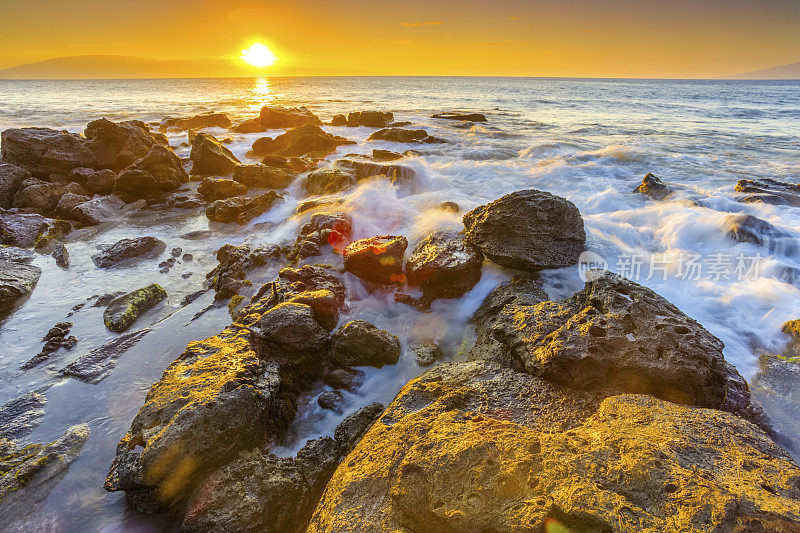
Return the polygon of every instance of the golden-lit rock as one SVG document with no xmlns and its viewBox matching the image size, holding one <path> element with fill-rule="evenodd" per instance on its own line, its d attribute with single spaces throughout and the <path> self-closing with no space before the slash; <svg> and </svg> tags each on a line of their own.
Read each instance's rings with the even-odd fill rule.
<svg viewBox="0 0 800 533">
<path fill-rule="evenodd" d="M 356 144 L 354 141 L 327 133 L 316 124 L 306 124 L 291 129 L 275 138 L 265 137 L 256 140 L 252 147 L 252 154 L 257 156 L 266 155 L 275 155 L 285 157 L 296 157 L 308 155 L 314 157 L 324 157 L 334 152 L 338 146 Z"/>
<path fill-rule="evenodd" d="M 400 284 L 404 282 L 403 266 L 404 254 L 408 244 L 407 239 L 402 236 L 387 236 L 377 236 L 352 242 L 346 246 L 343 253 L 344 259 L 344 268 L 358 277 L 377 284 Z"/>
<path fill-rule="evenodd" d="M 216 138 L 209 134 L 200 132 L 196 134 L 192 140 L 192 148 L 190 154 L 190 158 L 193 164 L 191 171 L 191 175 L 231 174 L 241 163 L 229 149 L 221 144 Z"/>
</svg>

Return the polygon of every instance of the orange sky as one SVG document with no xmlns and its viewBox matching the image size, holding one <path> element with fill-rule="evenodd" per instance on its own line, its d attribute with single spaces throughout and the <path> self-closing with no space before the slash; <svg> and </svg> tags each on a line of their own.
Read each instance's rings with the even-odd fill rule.
<svg viewBox="0 0 800 533">
<path fill-rule="evenodd" d="M 569 76 L 604 77 L 712 77 L 800 61 L 800 0 L 662 0 L 654 2 L 626 0 L 439 1 L 321 0 L 283 1 L 119 0 L 0 0 L 0 69 L 68 55 L 102 54 L 200 60 L 238 57 L 241 49 L 257 41 L 267 44 L 280 60 L 263 74 L 302 73 L 338 74 Z M 181 75 L 213 76 L 239 73 L 217 66 Z"/>
</svg>

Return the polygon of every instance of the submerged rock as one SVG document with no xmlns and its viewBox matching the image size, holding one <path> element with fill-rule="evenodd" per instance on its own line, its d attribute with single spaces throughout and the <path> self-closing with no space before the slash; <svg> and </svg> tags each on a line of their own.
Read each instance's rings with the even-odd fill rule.
<svg viewBox="0 0 800 533">
<path fill-rule="evenodd" d="M 51 255 L 55 260 L 56 265 L 63 269 L 69 268 L 70 257 L 69 259 L 69 253 L 65 245 L 59 242 L 55 246 L 54 250 L 52 251 Z"/>
<path fill-rule="evenodd" d="M 130 260 L 146 257 L 154 257 L 161 254 L 167 246 L 164 242 L 152 236 L 146 236 L 133 239 L 123 239 L 104 249 L 99 253 L 92 255 L 92 260 L 97 267 L 102 268 L 110 268 L 122 265 Z"/>
<path fill-rule="evenodd" d="M 256 140 L 252 147 L 252 153 L 257 156 L 268 155 L 276 155 L 286 157 L 294 157 L 308 155 L 315 157 L 324 157 L 334 152 L 338 146 L 356 144 L 354 141 L 327 133 L 318 126 L 311 123 L 291 129 L 275 138 L 264 137 Z"/>
<path fill-rule="evenodd" d="M 232 124 L 229 118 L 223 113 L 208 112 L 186 118 L 167 118 L 162 121 L 162 126 L 166 128 L 173 127 L 183 130 L 198 129 L 209 127 L 229 128 Z"/>
<path fill-rule="evenodd" d="M 43 271 L 38 267 L 22 263 L 4 261 L 0 260 L 0 311 L 6 310 L 14 305 L 18 299 L 31 293 L 36 285 Z"/>
<path fill-rule="evenodd" d="M 263 106 L 260 112 L 260 122 L 263 129 L 294 128 L 308 124 L 315 125 L 321 124 L 321 120 L 305 107 L 288 108 L 277 106 Z"/>
<path fill-rule="evenodd" d="M 44 409 L 47 399 L 37 391 L 31 391 L 0 406 L 0 442 L 4 439 L 19 439 L 27 437 L 41 422 L 45 415 Z"/>
<path fill-rule="evenodd" d="M 772 205 L 784 205 L 800 207 L 800 184 L 783 182 L 767 178 L 763 178 L 752 180 L 742 180 L 738 181 L 735 187 L 735 192 L 745 194 L 739 197 L 738 201 L 746 203 L 764 203 Z"/>
<path fill-rule="evenodd" d="M 206 210 L 206 214 L 209 220 L 218 222 L 243 224 L 248 221 L 270 209 L 276 200 L 284 198 L 273 191 L 269 191 L 263 194 L 255 196 L 240 196 L 214 201 Z"/>
<path fill-rule="evenodd" d="M 332 411 L 338 414 L 342 414 L 344 411 L 344 397 L 340 391 L 328 391 L 321 393 L 317 400 L 318 405 L 323 409 Z"/>
<path fill-rule="evenodd" d="M 775 226 L 764 220 L 751 215 L 741 214 L 737 215 L 729 215 L 726 220 L 727 236 L 737 242 L 748 243 L 767 248 L 770 253 L 788 255 L 796 254 L 800 249 L 796 235 Z"/>
<path fill-rule="evenodd" d="M 344 268 L 358 277 L 377 284 L 398 284 L 404 282 L 403 267 L 404 254 L 408 244 L 407 239 L 402 236 L 377 236 L 352 242 L 346 246 L 343 253 L 344 259 Z"/>
<path fill-rule="evenodd" d="M 12 246 L 0 245 L 0 261 L 7 261 L 21 263 L 30 263 L 36 257 L 35 253 L 29 250 Z"/>
<path fill-rule="evenodd" d="M 634 189 L 634 193 L 642 194 L 660 202 L 673 193 L 672 189 L 651 173 L 648 173 L 643 179 L 641 184 Z"/>
<path fill-rule="evenodd" d="M 369 111 L 350 112 L 347 117 L 346 125 L 350 127 L 358 127 L 360 126 L 378 128 L 384 128 L 394 120 L 393 112 Z"/>
<path fill-rule="evenodd" d="M 406 265 L 406 274 L 409 285 L 421 286 L 425 299 L 432 300 L 438 298 L 458 298 L 473 288 L 481 278 L 481 269 L 483 261 L 483 255 L 478 249 L 467 243 L 463 236 L 452 230 L 438 230 L 421 241 L 412 252 Z"/>
<path fill-rule="evenodd" d="M 60 349 L 71 350 L 77 344 L 78 340 L 75 336 L 68 335 L 73 325 L 71 322 L 60 322 L 53 326 L 41 340 L 45 343 L 40 352 L 24 364 L 20 369 L 27 370 L 36 366 L 47 360 Z"/>
<path fill-rule="evenodd" d="M 249 187 L 281 189 L 288 186 L 294 178 L 295 172 L 288 169 L 271 166 L 264 164 L 252 164 L 250 165 L 240 165 L 235 168 L 233 175 L 233 179 Z"/>
<path fill-rule="evenodd" d="M 441 143 L 446 141 L 429 135 L 425 130 L 421 129 L 410 130 L 401 128 L 385 128 L 371 134 L 367 140 L 374 141 L 386 141 L 404 143 Z"/>
<path fill-rule="evenodd" d="M 396 364 L 402 353 L 400 343 L 398 338 L 384 330 L 379 329 L 371 323 L 361 320 L 354 320 L 345 324 L 335 331 L 331 337 L 331 360 L 338 365 L 346 367 L 357 366 L 373 366 L 379 368 L 383 366 Z"/>
<path fill-rule="evenodd" d="M 44 128 L 5 129 L 0 135 L 0 151 L 4 163 L 10 163 L 23 168 L 35 175 L 46 176 L 53 174 L 67 174 L 75 167 L 94 167 L 96 163 L 96 158 L 85 139 L 75 134 Z"/>
<path fill-rule="evenodd" d="M 0 208 L 6 209 L 12 207 L 15 194 L 19 191 L 23 182 L 32 178 L 31 174 L 23 168 L 9 163 L 0 163 Z"/>
<path fill-rule="evenodd" d="M 238 181 L 231 179 L 209 178 L 204 178 L 197 190 L 199 194 L 210 200 L 217 200 L 242 195 L 247 193 L 247 187 Z"/>
<path fill-rule="evenodd" d="M 159 285 L 154 283 L 144 287 L 133 291 L 119 297 L 110 302 L 103 315 L 104 323 L 109 330 L 119 333 L 124 331 L 146 311 L 152 308 L 159 302 L 167 298 L 167 292 Z"/>
<path fill-rule="evenodd" d="M 197 133 L 192 142 L 192 146 L 190 157 L 193 164 L 190 174 L 195 175 L 231 174 L 241 163 L 228 148 L 224 146 L 215 138 L 211 135 L 204 133 Z"/>
<path fill-rule="evenodd" d="M 432 115 L 431 118 L 440 119 L 455 120 L 459 121 L 482 122 L 486 122 L 487 120 L 485 115 L 480 113 L 469 113 L 447 112 L 443 112 Z"/>
<path fill-rule="evenodd" d="M 59 371 L 61 375 L 72 377 L 88 383 L 98 383 L 109 374 L 116 364 L 116 359 L 137 343 L 142 337 L 152 330 L 146 328 L 129 333 L 123 334 L 86 353 Z"/>
<path fill-rule="evenodd" d="M 182 184 L 189 181 L 188 174 L 184 169 L 180 158 L 166 146 L 156 143 L 145 156 L 135 162 L 120 173 L 115 182 L 114 191 L 128 194 L 133 198 L 145 198 L 155 193 L 172 191 L 176 189 Z"/>
<path fill-rule="evenodd" d="M 121 170 L 147 154 L 153 144 L 161 144 L 161 139 L 152 134 L 149 128 L 144 122 L 137 120 L 126 121 L 115 123 L 107 119 L 103 118 L 89 122 L 84 131 L 84 135 L 87 140 L 87 146 L 94 153 L 96 161 L 96 168 L 109 169 L 116 171 Z"/>
<path fill-rule="evenodd" d="M 577 263 L 580 253 L 584 250 L 585 232 L 582 218 L 577 207 L 570 201 L 543 191 L 531 189 L 514 192 L 463 215 L 464 234 L 468 242 L 479 249 L 491 260 L 506 267 L 533 270 L 568 267 Z"/>
<path fill-rule="evenodd" d="M 11 213 L 0 209 L 0 239 L 4 245 L 8 245 L 17 246 L 23 248 L 29 248 L 34 246 L 41 236 L 49 227 L 47 220 L 39 214 L 31 214 Z"/>
</svg>

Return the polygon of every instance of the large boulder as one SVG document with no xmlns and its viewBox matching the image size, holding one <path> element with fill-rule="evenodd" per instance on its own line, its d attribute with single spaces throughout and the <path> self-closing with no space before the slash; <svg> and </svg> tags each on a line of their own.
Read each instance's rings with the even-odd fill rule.
<svg viewBox="0 0 800 533">
<path fill-rule="evenodd" d="M 674 192 L 668 185 L 663 183 L 661 179 L 655 176 L 651 173 L 648 173 L 643 179 L 641 184 L 635 188 L 633 192 L 647 196 L 657 201 L 661 201 Z"/>
<path fill-rule="evenodd" d="M 402 236 L 391 236 L 387 235 L 363 239 L 349 243 L 343 251 L 344 261 L 344 268 L 358 277 L 377 284 L 401 284 L 405 279 L 402 271 L 405 251 L 408 245 L 407 239 Z"/>
<path fill-rule="evenodd" d="M 240 165 L 235 168 L 233 174 L 233 179 L 249 187 L 279 189 L 287 187 L 295 177 L 296 173 L 289 169 L 266 165 L 258 162 L 258 164 Z"/>
<path fill-rule="evenodd" d="M 105 310 L 103 316 L 105 326 L 111 331 L 119 333 L 124 331 L 144 313 L 161 301 L 167 298 L 167 292 L 159 285 L 154 283 L 118 297 L 111 301 Z"/>
<path fill-rule="evenodd" d="M 96 225 L 105 222 L 118 219 L 123 216 L 123 209 L 126 205 L 124 201 L 112 194 L 103 196 L 99 196 L 79 204 L 72 209 L 71 214 L 74 219 L 91 225 Z"/>
<path fill-rule="evenodd" d="M 15 194 L 18 192 L 23 182 L 31 178 L 31 174 L 25 169 L 9 163 L 0 163 L 0 208 L 6 209 L 12 207 Z"/>
<path fill-rule="evenodd" d="M 396 336 L 378 328 L 371 323 L 361 320 L 354 320 L 343 325 L 331 335 L 331 360 L 338 365 L 346 367 L 357 366 L 371 366 L 379 368 L 383 366 L 396 364 L 402 352 L 399 340 Z"/>
<path fill-rule="evenodd" d="M 438 365 L 407 385 L 336 470 L 307 528 L 308 533 L 337 532 L 433 531 L 461 532 L 490 531 L 621 531 L 795 531 L 800 520 L 800 467 L 758 428 L 735 416 L 714 410 L 682 406 L 641 395 L 614 396 L 602 402 L 587 392 L 571 391 L 524 374 L 477 361 L 469 363 Z"/>
<path fill-rule="evenodd" d="M 580 253 L 584 250 L 585 232 L 582 218 L 577 207 L 570 201 L 543 191 L 531 189 L 514 192 L 475 209 L 463 216 L 465 240 L 479 249 L 491 260 L 503 266 L 528 270 L 536 270 L 567 267 L 577 263 Z"/>
<path fill-rule="evenodd" d="M 247 193 L 247 186 L 237 181 L 230 179 L 204 178 L 197 190 L 199 194 L 210 200 L 215 200 L 243 195 Z"/>
<path fill-rule="evenodd" d="M 61 183 L 46 182 L 27 186 L 18 191 L 14 197 L 13 205 L 18 208 L 25 209 L 31 209 L 44 214 L 50 213 L 54 211 L 58 205 L 59 201 L 66 191 L 65 185 Z"/>
<path fill-rule="evenodd" d="M 441 139 L 428 135 L 427 131 L 420 129 L 411 130 L 395 127 L 391 127 L 376 131 L 369 136 L 367 140 L 374 141 L 386 141 L 404 143 L 437 143 L 446 142 Z"/>
<path fill-rule="evenodd" d="M 458 298 L 473 288 L 481 278 L 481 269 L 483 261 L 483 255 L 478 249 L 467 243 L 463 236 L 452 230 L 438 230 L 421 241 L 412 252 L 406 265 L 406 277 L 409 285 L 421 286 L 424 297 L 430 300 L 437 298 Z"/>
<path fill-rule="evenodd" d="M 231 131 L 244 134 L 261 132 L 266 130 L 261 124 L 260 117 L 256 117 L 244 121 L 231 128 Z"/>
<path fill-rule="evenodd" d="M 0 310 L 4 310 L 14 305 L 17 299 L 32 292 L 41 275 L 42 271 L 39 267 L 22 263 L 0 260 Z"/>
<path fill-rule="evenodd" d="M 200 129 L 208 127 L 212 127 L 229 128 L 232 124 L 229 118 L 223 113 L 209 112 L 186 118 L 167 118 L 162 121 L 162 128 L 175 128 L 183 130 Z"/>
<path fill-rule="evenodd" d="M 762 178 L 751 180 L 742 180 L 738 181 L 735 187 L 735 191 L 740 194 L 737 200 L 744 203 L 763 203 L 773 205 L 784 205 L 800 207 L 800 184 L 796 183 L 789 183 L 767 178 Z"/>
<path fill-rule="evenodd" d="M 89 122 L 84 131 L 84 135 L 87 140 L 87 145 L 94 154 L 96 159 L 96 168 L 109 169 L 116 171 L 123 169 L 147 154 L 151 146 L 160 142 L 160 139 L 153 135 L 147 125 L 139 120 L 126 121 L 115 123 L 105 118 Z"/>
<path fill-rule="evenodd" d="M 5 245 L 11 245 L 25 248 L 29 248 L 34 246 L 41 236 L 49 227 L 47 219 L 38 214 L 32 214 L 10 213 L 0 209 L 0 242 Z"/>
<path fill-rule="evenodd" d="M 346 125 L 350 127 L 357 127 L 361 126 L 377 128 L 384 128 L 392 122 L 393 122 L 393 112 L 369 111 L 350 112 L 347 117 Z"/>
<path fill-rule="evenodd" d="M 355 142 L 326 132 L 317 125 L 311 124 L 296 127 L 274 138 L 264 137 L 256 140 L 252 147 L 252 153 L 257 156 L 270 155 L 276 155 L 286 157 L 296 157 L 308 155 L 315 157 L 324 157 L 334 152 L 338 146 L 355 144 Z"/>
<path fill-rule="evenodd" d="M 277 106 L 265 106 L 261 109 L 259 118 L 262 129 L 267 129 L 294 128 L 308 124 L 315 125 L 321 124 L 321 120 L 309 110 L 304 107 L 289 108 Z"/>
<path fill-rule="evenodd" d="M 273 191 L 269 191 L 263 194 L 255 196 L 239 196 L 218 200 L 209 205 L 206 210 L 206 214 L 209 219 L 216 222 L 244 224 L 246 222 L 270 209 L 274 202 L 282 197 Z"/>
<path fill-rule="evenodd" d="M 306 356 L 317 357 L 328 338 L 328 333 L 317 320 L 313 308 L 307 304 L 292 301 L 279 304 L 265 312 L 250 328 L 261 349 L 275 357 L 285 357 L 291 360 Z"/>
<path fill-rule="evenodd" d="M 190 174 L 195 175 L 228 174 L 233 172 L 241 163 L 228 148 L 224 146 L 215 138 L 211 135 L 204 133 L 197 133 L 192 142 L 192 148 L 190 154 L 190 158 L 193 164 Z"/>
<path fill-rule="evenodd" d="M 183 166 L 179 157 L 166 146 L 159 144 L 154 144 L 146 155 L 129 166 L 118 175 L 113 190 L 117 193 L 125 193 L 131 197 L 142 198 L 149 196 L 155 193 L 168 192 L 177 189 L 180 185 L 189 181 L 189 177 Z"/>
<path fill-rule="evenodd" d="M 92 255 L 92 260 L 98 268 L 110 268 L 122 265 L 132 260 L 147 257 L 154 257 L 160 254 L 166 248 L 166 244 L 162 241 L 152 236 L 146 236 L 133 239 L 123 239 L 109 246 L 103 248 L 99 253 Z"/>
<path fill-rule="evenodd" d="M 47 176 L 51 174 L 67 174 L 75 167 L 94 167 L 96 163 L 96 158 L 85 139 L 75 134 L 44 128 L 23 128 L 19 129 L 7 129 L 0 134 L 0 150 L 3 162 L 13 164 L 23 168 L 36 175 Z"/>
</svg>

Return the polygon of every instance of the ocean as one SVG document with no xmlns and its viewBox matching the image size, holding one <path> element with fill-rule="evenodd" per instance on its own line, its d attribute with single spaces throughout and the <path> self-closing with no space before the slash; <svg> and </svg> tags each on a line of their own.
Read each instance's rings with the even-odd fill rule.
<svg viewBox="0 0 800 533">
<path fill-rule="evenodd" d="M 340 147 L 330 160 L 349 153 L 370 153 L 373 148 L 421 150 L 401 163 L 416 170 L 420 185 L 414 190 L 400 190 L 383 181 L 367 181 L 339 196 L 354 219 L 355 238 L 396 233 L 408 237 L 410 248 L 434 228 L 461 228 L 461 215 L 435 209 L 441 202 L 456 202 L 463 212 L 517 190 L 534 187 L 568 198 L 582 211 L 591 260 L 653 289 L 725 342 L 724 355 L 746 378 L 754 375 L 760 353 L 780 351 L 787 341 L 780 331 L 783 322 L 800 317 L 800 207 L 739 202 L 734 187 L 739 180 L 764 178 L 800 183 L 800 81 L 744 81 L 498 78 L 346 77 L 322 78 L 35 81 L 0 80 L 0 128 L 42 126 L 79 132 L 93 119 L 161 121 L 165 116 L 188 116 L 207 111 L 225 112 L 235 122 L 255 116 L 262 105 L 306 106 L 326 122 L 335 114 L 358 110 L 383 110 L 450 142 L 419 147 L 367 141 L 371 128 L 324 127 L 330 132 L 356 140 L 359 144 Z M 293 239 L 302 218 L 293 214 L 302 197 L 296 184 L 288 189 L 285 202 L 241 228 L 220 227 L 200 241 L 181 236 L 210 227 L 203 213 L 139 217 L 109 228 L 81 230 L 67 243 L 74 263 L 69 270 L 58 269 L 48 255 L 33 261 L 45 271 L 32 297 L 0 325 L 0 404 L 36 389 L 48 398 L 43 419 L 30 438 L 35 442 L 55 439 L 70 425 L 87 422 L 92 432 L 86 447 L 54 489 L 35 504 L 23 529 L 58 531 L 160 531 L 173 525 L 162 517 L 145 517 L 125 508 L 123 494 L 106 494 L 101 487 L 116 445 L 141 405 L 148 388 L 189 341 L 214 335 L 230 321 L 226 308 L 213 310 L 192 321 L 193 314 L 210 303 L 210 294 L 185 308 L 179 305 L 182 296 L 198 289 L 206 273 L 215 266 L 214 251 L 224 243 L 278 243 Z M 134 288 L 156 280 L 171 294 L 167 306 L 155 315 L 161 325 L 117 360 L 111 376 L 96 385 L 57 377 L 58 368 L 114 336 L 103 328 L 100 308 L 71 309 L 97 294 Z M 462 299 L 436 302 L 430 315 L 394 303 L 392 295 L 352 290 L 349 317 L 367 319 L 401 337 L 404 347 L 412 334 L 429 330 L 455 359 L 462 353 L 467 320 L 488 292 L 510 274 L 489 264 L 479 284 Z M 321 412 L 308 397 L 283 452 L 289 454 L 308 439 L 328 433 L 342 417 L 369 401 L 389 402 L 407 380 L 422 371 L 404 357 L 398 365 L 370 370 L 363 388 L 347 395 L 345 415 Z M 162 275 L 152 265 L 99 273 L 89 258 L 98 244 L 147 233 L 194 255 L 194 262 Z M 70 313 L 79 345 L 51 367 L 22 372 L 18 367 L 39 350 L 43 333 Z M 732 218 L 746 213 L 771 223 L 781 235 L 759 244 L 733 241 L 728 234 Z M 580 268 L 543 272 L 546 291 L 555 298 L 569 295 L 582 286 Z M 658 176 L 676 192 L 660 203 L 633 192 L 648 172 Z M 485 113 L 489 121 L 461 129 L 453 122 L 428 118 L 447 109 Z M 213 135 L 232 138 L 229 147 L 244 162 L 255 138 L 276 133 L 239 135 L 211 127 Z M 188 157 L 185 132 L 167 132 L 178 155 Z"/>
</svg>

